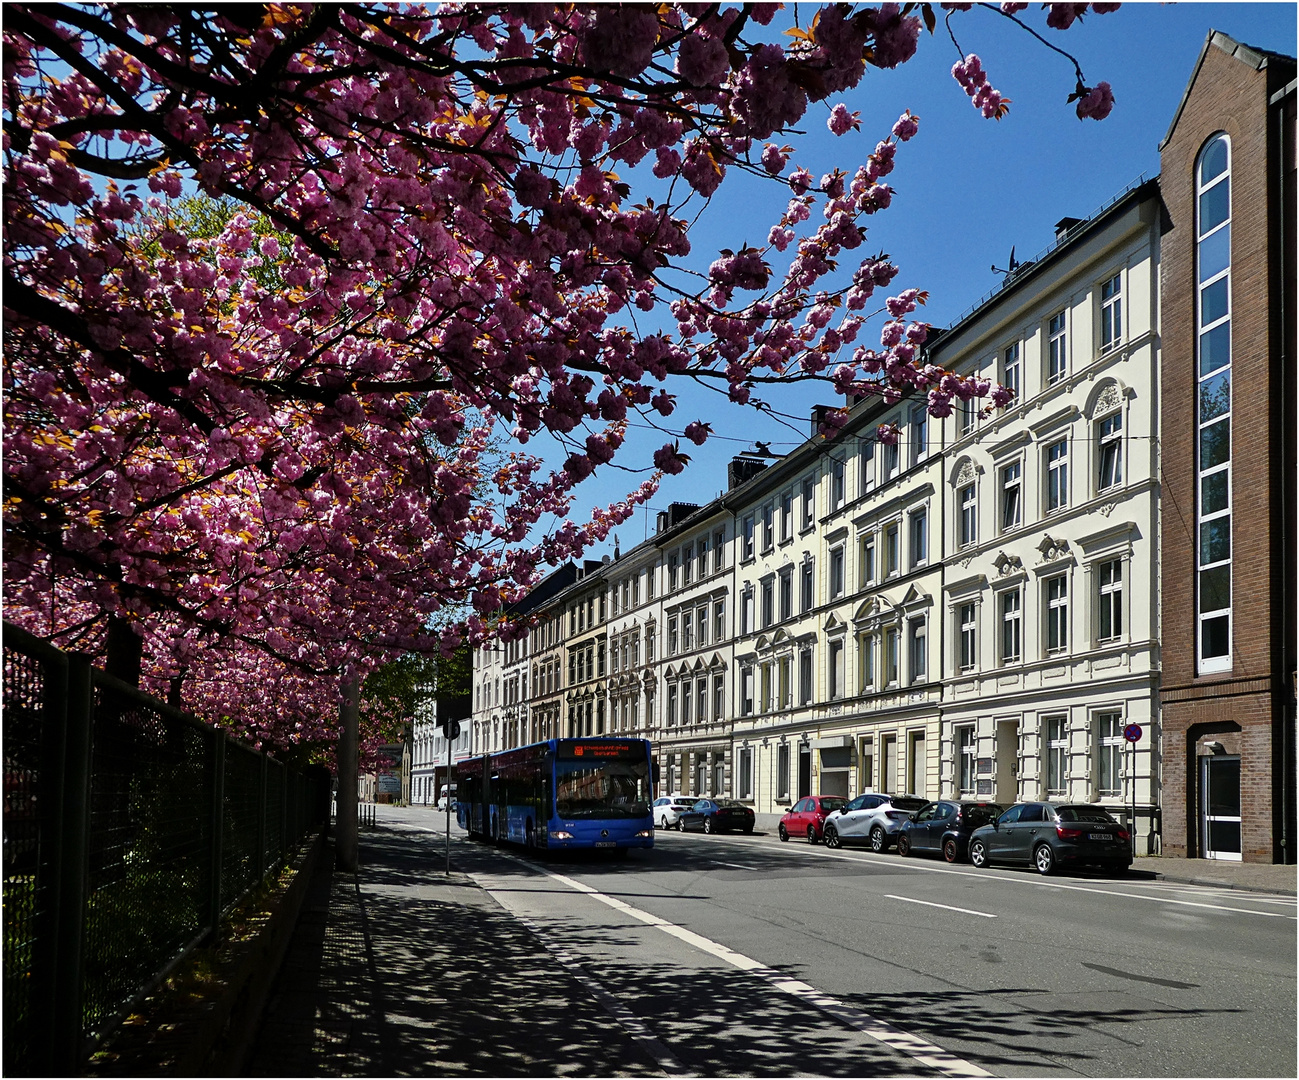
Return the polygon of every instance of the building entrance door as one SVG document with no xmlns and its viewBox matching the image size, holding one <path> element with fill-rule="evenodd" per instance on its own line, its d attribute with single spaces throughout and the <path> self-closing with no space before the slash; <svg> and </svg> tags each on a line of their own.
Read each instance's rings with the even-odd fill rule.
<svg viewBox="0 0 1299 1080">
<path fill-rule="evenodd" d="M 802 799 L 811 794 L 811 752 L 809 747 L 804 744 L 799 746 L 798 775 L 798 798 Z"/>
<path fill-rule="evenodd" d="M 1238 861 L 1242 861 L 1241 825 L 1240 756 L 1201 756 L 1200 800 L 1201 814 L 1201 847 L 1205 858 Z"/>
<path fill-rule="evenodd" d="M 1004 806 L 1009 807 L 1019 800 L 1018 768 L 1019 734 L 1019 724 L 1017 720 L 997 720 L 996 725 L 995 755 L 995 791 L 996 801 Z"/>
</svg>

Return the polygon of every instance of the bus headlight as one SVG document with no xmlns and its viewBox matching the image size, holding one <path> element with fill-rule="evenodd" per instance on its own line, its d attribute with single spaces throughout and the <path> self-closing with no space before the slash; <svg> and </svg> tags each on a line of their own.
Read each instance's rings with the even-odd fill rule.
<svg viewBox="0 0 1299 1080">
<path fill-rule="evenodd" d="M 559 830 L 553 830 L 549 832 L 550 839 L 564 841 L 571 840 L 574 838 L 573 834 L 567 831 Z"/>
</svg>

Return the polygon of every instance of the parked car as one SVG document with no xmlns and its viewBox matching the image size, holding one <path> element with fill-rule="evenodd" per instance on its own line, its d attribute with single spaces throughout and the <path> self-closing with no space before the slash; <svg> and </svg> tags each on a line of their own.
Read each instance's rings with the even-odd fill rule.
<svg viewBox="0 0 1299 1080">
<path fill-rule="evenodd" d="M 996 862 L 1034 866 L 1043 875 L 1052 873 L 1058 866 L 1068 864 L 1092 864 L 1115 870 L 1124 870 L 1132 863 L 1130 833 L 1102 807 L 1083 804 L 1060 804 L 1045 802 L 1032 802 L 1013 805 L 993 823 L 976 829 L 970 836 L 969 857 L 973 866 L 980 867 Z"/>
<path fill-rule="evenodd" d="M 701 798 L 679 816 L 678 829 L 683 831 L 698 828 L 707 833 L 711 833 L 741 829 L 746 833 L 753 833 L 756 814 L 751 808 L 734 799 L 710 798 Z"/>
<path fill-rule="evenodd" d="M 977 801 L 938 800 L 929 803 L 916 812 L 911 819 L 903 822 L 897 836 L 897 849 L 900 855 L 919 854 L 941 854 L 947 862 L 954 863 L 966 857 L 970 835 L 977 828 L 995 821 L 1006 808 L 996 803 Z"/>
<path fill-rule="evenodd" d="M 842 809 L 848 802 L 843 797 L 815 795 L 802 798 L 784 814 L 778 826 L 778 833 L 781 841 L 788 841 L 791 835 L 805 836 L 810 844 L 814 844 L 822 840 L 824 823 L 829 815 Z"/>
<path fill-rule="evenodd" d="M 825 819 L 825 839 L 828 847 L 840 847 L 843 843 L 868 842 L 873 852 L 882 853 L 893 845 L 904 822 L 927 804 L 927 800 L 913 795 L 898 795 L 870 792 L 860 795 Z"/>
<path fill-rule="evenodd" d="M 440 789 L 440 794 L 434 807 L 438 810 L 448 810 L 448 802 L 453 810 L 457 802 L 457 785 L 453 783 L 449 785 L 443 784 Z"/>
<path fill-rule="evenodd" d="M 692 808 L 696 800 L 690 797 L 682 795 L 672 795 L 657 798 L 652 805 L 653 822 L 656 827 L 669 828 L 679 828 L 680 814 Z"/>
</svg>

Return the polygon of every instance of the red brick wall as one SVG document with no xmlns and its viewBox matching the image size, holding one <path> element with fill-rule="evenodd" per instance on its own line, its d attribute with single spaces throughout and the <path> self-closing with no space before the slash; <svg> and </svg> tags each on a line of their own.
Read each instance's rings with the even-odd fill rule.
<svg viewBox="0 0 1299 1080">
<path fill-rule="evenodd" d="M 1268 74 L 1210 44 L 1169 141 L 1162 148 L 1161 189 L 1172 228 L 1162 238 L 1161 467 L 1161 720 L 1163 735 L 1163 850 L 1170 855 L 1197 855 L 1195 741 L 1204 728 L 1234 725 L 1241 733 L 1244 859 L 1271 862 L 1278 856 L 1274 803 L 1280 794 L 1274 781 L 1277 725 L 1284 722 L 1279 703 L 1278 638 L 1282 603 L 1276 526 L 1280 512 L 1279 469 L 1275 467 L 1277 364 L 1274 330 L 1270 240 Z M 1195 161 L 1206 140 L 1220 130 L 1231 139 L 1233 356 L 1232 379 L 1232 670 L 1219 675 L 1195 676 L 1196 353 L 1195 222 Z"/>
</svg>

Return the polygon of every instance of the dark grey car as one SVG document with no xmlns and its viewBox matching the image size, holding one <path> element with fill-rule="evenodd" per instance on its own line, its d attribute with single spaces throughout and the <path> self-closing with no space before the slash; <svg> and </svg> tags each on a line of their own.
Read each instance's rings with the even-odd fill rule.
<svg viewBox="0 0 1299 1080">
<path fill-rule="evenodd" d="M 1063 864 L 1091 864 L 1114 870 L 1125 870 L 1132 862 L 1130 833 L 1102 807 L 1084 804 L 1059 804 L 1047 802 L 1030 802 L 1013 805 L 994 822 L 972 832 L 969 843 L 969 859 L 974 866 L 981 867 L 994 862 L 1034 866 L 1042 874 L 1049 874 Z"/>
</svg>

